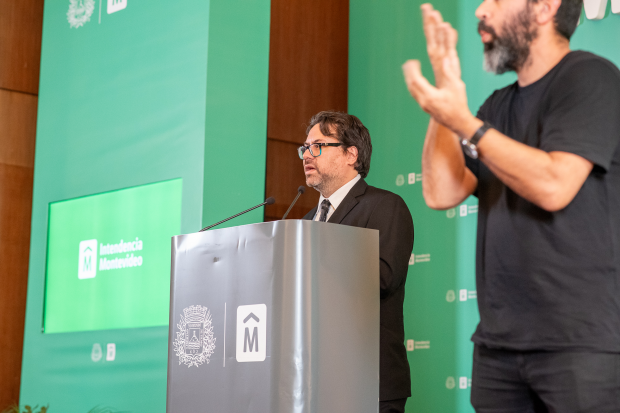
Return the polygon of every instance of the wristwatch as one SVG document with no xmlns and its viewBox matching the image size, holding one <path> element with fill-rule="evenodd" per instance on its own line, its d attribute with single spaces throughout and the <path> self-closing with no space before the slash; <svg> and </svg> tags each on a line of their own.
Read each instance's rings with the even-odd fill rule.
<svg viewBox="0 0 620 413">
<path fill-rule="evenodd" d="M 492 128 L 492 125 L 485 121 L 482 126 L 478 129 L 470 139 L 465 139 L 465 138 L 461 140 L 461 144 L 465 153 L 473 159 L 477 159 L 479 154 L 478 155 L 477 145 L 482 136 L 486 133 L 488 129 Z"/>
</svg>

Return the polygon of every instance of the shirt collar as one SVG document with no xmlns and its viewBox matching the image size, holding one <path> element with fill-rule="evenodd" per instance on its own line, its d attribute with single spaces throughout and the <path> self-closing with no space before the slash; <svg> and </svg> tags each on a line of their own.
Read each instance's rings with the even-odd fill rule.
<svg viewBox="0 0 620 413">
<path fill-rule="evenodd" d="M 331 195 L 328 199 L 331 205 L 334 210 L 338 208 L 338 207 L 351 189 L 361 178 L 361 174 L 356 174 L 358 175 L 341 187 Z M 320 211 L 320 206 L 322 202 L 325 198 L 321 195 L 319 200 L 317 212 Z"/>
</svg>

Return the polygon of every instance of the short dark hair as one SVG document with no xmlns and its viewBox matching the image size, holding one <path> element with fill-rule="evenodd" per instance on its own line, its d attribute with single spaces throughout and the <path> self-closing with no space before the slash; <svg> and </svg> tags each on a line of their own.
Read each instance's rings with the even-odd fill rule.
<svg viewBox="0 0 620 413">
<path fill-rule="evenodd" d="M 306 135 L 308 135 L 311 129 L 318 124 L 321 132 L 324 136 L 334 137 L 343 144 L 343 150 L 345 151 L 350 147 L 356 147 L 358 151 L 358 156 L 355 168 L 362 178 L 366 178 L 369 172 L 372 150 L 371 138 L 368 130 L 356 116 L 341 112 L 331 111 L 322 111 L 313 116 L 306 130 Z"/>
<path fill-rule="evenodd" d="M 569 40 L 577 27 L 583 6 L 583 0 L 562 0 L 554 18 L 555 28 L 560 35 Z M 533 3 L 538 3 L 539 0 L 529 0 Z"/>
</svg>

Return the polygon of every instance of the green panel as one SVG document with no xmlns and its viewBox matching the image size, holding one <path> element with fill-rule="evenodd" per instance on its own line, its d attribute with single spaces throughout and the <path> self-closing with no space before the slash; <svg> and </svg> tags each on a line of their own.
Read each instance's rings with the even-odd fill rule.
<svg viewBox="0 0 620 413">
<path fill-rule="evenodd" d="M 349 86 L 349 112 L 359 117 L 369 129 L 373 140 L 373 157 L 368 182 L 401 195 L 411 210 L 415 227 L 415 241 L 406 290 L 405 315 L 405 331 L 409 346 L 408 356 L 411 367 L 412 396 L 407 405 L 407 412 L 474 412 L 469 400 L 473 345 L 470 339 L 479 319 L 475 281 L 475 245 L 477 214 L 477 198 L 471 197 L 455 209 L 435 212 L 426 207 L 422 196 L 421 153 L 429 118 L 409 95 L 404 83 L 401 66 L 407 59 L 421 59 L 423 72 L 432 82 L 433 76 L 427 54 L 419 7 L 423 3 L 400 0 L 387 3 L 374 0 L 350 0 Z M 497 76 L 482 71 L 483 48 L 477 30 L 477 20 L 474 13 L 480 2 L 472 0 L 440 0 L 432 3 L 459 32 L 459 53 L 470 106 L 473 113 L 494 90 L 517 80 L 514 73 Z M 585 21 L 579 26 L 572 42 L 573 48 L 594 51 L 619 64 L 620 54 L 616 39 L 620 38 L 620 16 L 612 14 L 600 21 Z"/>
<path fill-rule="evenodd" d="M 46 279 L 45 314 L 45 332 L 49 333 L 158 326 L 168 325 L 169 307 L 167 303 L 170 292 L 170 238 L 180 231 L 182 181 L 178 179 L 170 181 L 53 203 L 50 206 Z"/>
<path fill-rule="evenodd" d="M 410 97 L 403 80 L 401 65 L 409 58 L 421 58 L 424 73 L 432 79 L 432 72 L 428 61 L 419 8 L 422 2 L 398 1 L 388 4 L 371 0 L 352 0 L 350 23 L 349 111 L 360 118 L 369 129 L 373 142 L 372 166 L 368 179 L 369 183 L 401 195 L 411 210 L 415 227 L 415 240 L 406 289 L 405 318 L 406 339 L 411 340 L 408 353 L 412 376 L 412 398 L 408 401 L 407 411 L 440 411 L 445 412 L 472 411 L 468 405 L 469 391 L 458 387 L 462 377 L 467 388 L 471 376 L 471 346 L 469 338 L 477 321 L 474 272 L 474 247 L 477 204 L 475 199 L 468 200 L 462 217 L 460 210 L 434 211 L 426 207 L 422 196 L 421 156 L 424 137 L 429 118 Z M 444 13 L 445 20 L 456 21 L 460 6 L 452 0 L 444 0 L 433 5 Z M 466 299 L 460 300 L 461 289 Z"/>
<path fill-rule="evenodd" d="M 204 222 L 210 223 L 262 201 L 264 192 L 270 3 L 266 1 L 185 0 L 174 2 L 161 0 L 116 2 L 127 7 L 109 14 L 106 0 L 47 0 L 44 7 L 43 33 L 31 235 L 30 260 L 20 404 L 47 405 L 56 412 L 87 412 L 98 404 L 135 412 L 165 412 L 166 374 L 168 329 L 164 320 L 169 302 L 161 283 L 169 280 L 170 234 L 196 232 Z M 159 217 L 144 215 L 137 221 L 128 219 L 117 233 L 111 227 L 102 232 L 106 245 L 137 237 L 144 241 L 144 265 L 158 266 L 154 278 L 137 293 L 129 282 L 95 311 L 108 314 L 89 327 L 105 330 L 43 334 L 47 237 L 50 203 L 181 178 L 183 187 L 168 199 L 157 199 L 163 212 Z M 78 27 L 70 27 L 71 4 L 79 5 L 93 4 L 90 18 Z M 95 296 L 101 298 L 108 287 L 98 271 Z M 230 225 L 262 221 L 259 213 L 234 221 Z M 48 332 L 77 328 L 53 323 L 48 317 Z M 105 271 L 111 277 L 130 274 L 135 268 Z M 63 307 L 49 295 L 47 308 L 53 312 Z M 245 70 L 242 60 L 252 65 L 252 73 L 240 77 L 240 70 Z M 108 344 L 117 349 L 113 360 L 107 358 Z M 157 246 L 165 253 L 154 251 L 152 260 L 145 249 Z M 148 313 L 153 313 L 133 320 L 132 311 Z M 106 221 L 112 218 L 99 210 L 97 218 Z M 71 240 L 71 255 L 80 250 Z M 144 228 L 146 220 L 153 226 L 151 233 Z M 123 201 L 124 211 L 131 210 L 130 202 Z M 50 293 L 58 286 L 51 280 Z M 160 325 L 152 327 L 134 328 L 138 325 Z M 85 316 L 72 314 L 75 321 Z M 62 311 L 71 313 L 68 304 Z"/>
<path fill-rule="evenodd" d="M 205 165 L 204 185 L 205 201 L 203 205 L 203 226 L 210 225 L 262 202 L 265 198 L 265 185 L 267 117 L 268 70 L 269 44 L 269 26 L 264 23 L 270 21 L 270 0 L 219 0 L 211 3 L 210 45 L 208 61 L 207 108 L 205 158 L 209 160 Z M 222 225 L 217 228 L 262 222 L 264 213 L 262 207 Z"/>
</svg>

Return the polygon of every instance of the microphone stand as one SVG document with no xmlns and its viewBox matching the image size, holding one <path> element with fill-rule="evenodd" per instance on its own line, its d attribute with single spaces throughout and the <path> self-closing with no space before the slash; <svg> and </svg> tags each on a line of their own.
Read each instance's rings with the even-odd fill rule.
<svg viewBox="0 0 620 413">
<path fill-rule="evenodd" d="M 203 232 L 223 223 L 255 209 L 263 206 L 268 204 L 270 205 L 274 203 L 275 202 L 274 198 L 270 197 L 262 203 L 244 211 L 230 217 L 221 221 L 206 227 L 200 230 L 199 232 Z"/>
<path fill-rule="evenodd" d="M 304 186 L 300 186 L 298 189 L 298 191 L 297 195 L 282 218 L 282 220 L 286 219 L 287 216 L 298 199 L 305 191 L 305 187 Z"/>
</svg>

